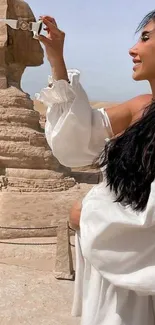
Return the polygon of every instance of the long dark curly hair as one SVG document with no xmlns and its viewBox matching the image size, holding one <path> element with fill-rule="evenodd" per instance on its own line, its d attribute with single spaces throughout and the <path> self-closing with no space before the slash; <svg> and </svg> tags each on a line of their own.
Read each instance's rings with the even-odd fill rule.
<svg viewBox="0 0 155 325">
<path fill-rule="evenodd" d="M 143 115 L 136 123 L 131 126 L 121 135 L 109 141 L 95 162 L 95 166 L 102 168 L 105 166 L 104 170 L 107 183 L 111 191 L 114 191 L 116 198 L 115 202 L 120 202 L 124 205 L 130 205 L 133 210 L 142 211 L 144 210 L 147 204 L 150 193 L 151 185 L 155 178 L 155 101 L 153 101 L 149 106 L 145 108 Z M 137 31 L 146 26 L 149 21 L 154 20 L 155 22 L 155 11 L 151 11 L 142 21 L 138 27 Z"/>
</svg>

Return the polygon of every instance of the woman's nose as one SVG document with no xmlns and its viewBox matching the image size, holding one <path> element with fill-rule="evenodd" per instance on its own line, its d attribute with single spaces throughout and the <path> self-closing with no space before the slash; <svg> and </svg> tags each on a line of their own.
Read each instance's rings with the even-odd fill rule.
<svg viewBox="0 0 155 325">
<path fill-rule="evenodd" d="M 129 55 L 133 57 L 134 57 L 138 54 L 137 51 L 137 44 L 135 45 L 131 48 L 129 50 Z"/>
</svg>

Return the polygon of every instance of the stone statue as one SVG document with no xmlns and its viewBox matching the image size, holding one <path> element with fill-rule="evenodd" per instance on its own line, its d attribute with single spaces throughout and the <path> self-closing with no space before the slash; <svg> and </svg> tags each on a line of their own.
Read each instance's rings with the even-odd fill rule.
<svg viewBox="0 0 155 325">
<path fill-rule="evenodd" d="M 61 166 L 55 157 L 53 156 L 44 136 L 44 131 L 41 127 L 39 121 L 39 113 L 34 110 L 33 106 L 33 102 L 28 94 L 24 93 L 21 88 L 21 77 L 26 67 L 31 66 L 40 66 L 43 62 L 43 50 L 38 40 L 33 38 L 33 33 L 29 31 L 15 30 L 0 21 L 0 167 L 1 175 L 7 177 L 17 177 L 21 178 L 25 177 L 29 179 L 38 179 L 38 184 L 40 184 L 39 179 L 48 179 L 48 185 L 49 189 L 53 189 L 53 179 L 64 178 L 64 175 L 69 175 L 69 169 Z M 28 4 L 22 0 L 0 0 L 0 19 L 18 19 L 23 18 L 28 22 L 34 22 L 35 18 Z M 31 182 L 35 188 L 37 188 L 36 182 Z M 37 185 L 46 188 L 46 182 L 42 185 Z"/>
<path fill-rule="evenodd" d="M 19 30 L 15 30 L 5 24 L 1 22 L 0 25 L 0 39 L 1 37 L 0 46 L 0 88 L 4 89 L 12 85 L 20 89 L 20 83 L 22 75 L 26 67 L 31 66 L 40 66 L 43 62 L 43 50 L 39 42 L 33 38 L 32 32 Z M 27 22 L 32 22 L 36 21 L 32 11 L 26 2 L 19 0 L 4 0 L 0 2 L 0 19 L 18 19 L 23 18 Z"/>
</svg>

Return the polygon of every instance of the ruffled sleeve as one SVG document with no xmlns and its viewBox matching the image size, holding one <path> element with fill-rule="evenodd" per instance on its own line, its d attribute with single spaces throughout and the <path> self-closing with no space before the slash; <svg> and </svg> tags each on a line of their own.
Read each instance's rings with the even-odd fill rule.
<svg viewBox="0 0 155 325">
<path fill-rule="evenodd" d="M 93 161 L 99 154 L 103 148 L 107 139 L 111 138 L 113 134 L 108 116 L 104 110 L 105 109 L 92 109 L 87 96 L 79 81 L 80 74 L 78 70 L 68 70 L 68 76 L 70 83 L 64 80 L 55 81 L 49 76 L 49 82 L 51 86 L 44 89 L 36 97 L 47 106 L 48 106 L 46 118 L 45 133 L 47 141 L 54 155 L 60 162 L 62 164 L 69 167 L 78 167 L 91 165 Z"/>
</svg>

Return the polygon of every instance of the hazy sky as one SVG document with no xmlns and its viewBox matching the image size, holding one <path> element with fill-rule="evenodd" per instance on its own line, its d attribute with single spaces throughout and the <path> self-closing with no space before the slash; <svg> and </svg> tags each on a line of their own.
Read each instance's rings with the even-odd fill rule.
<svg viewBox="0 0 155 325">
<path fill-rule="evenodd" d="M 60 28 L 64 30 L 66 34 L 65 51 L 65 57 L 68 68 L 78 68 L 81 72 L 81 81 L 91 100 L 97 100 L 120 101 L 127 99 L 142 93 L 150 92 L 150 88 L 147 82 L 134 82 L 132 79 L 132 61 L 128 53 L 129 48 L 136 42 L 136 38 L 134 34 L 136 28 L 144 15 L 155 8 L 154 0 L 145 1 L 133 0 L 63 0 L 57 0 L 53 1 L 49 0 L 27 0 L 37 18 L 42 14 L 49 14 L 55 18 Z M 40 67 L 28 68 L 25 72 L 23 79 L 23 89 L 31 94 L 32 96 L 47 84 L 47 78 L 50 73 L 50 66 L 45 58 L 45 63 Z"/>
</svg>

